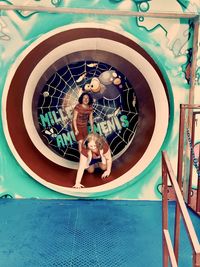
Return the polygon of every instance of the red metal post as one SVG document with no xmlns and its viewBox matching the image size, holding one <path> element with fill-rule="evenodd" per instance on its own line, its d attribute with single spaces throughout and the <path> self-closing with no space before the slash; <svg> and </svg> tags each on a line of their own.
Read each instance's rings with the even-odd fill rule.
<svg viewBox="0 0 200 267">
<path fill-rule="evenodd" d="M 194 251 L 193 256 L 193 267 L 200 267 L 200 253 L 195 253 Z"/>
<path fill-rule="evenodd" d="M 200 213 L 200 179 L 199 175 L 200 171 L 200 145 L 199 148 L 199 155 L 198 170 L 198 177 L 197 192 L 197 196 L 196 211 L 198 213 Z"/>
<path fill-rule="evenodd" d="M 168 255 L 168 251 L 166 241 L 164 235 L 164 230 L 168 230 L 168 197 L 167 188 L 168 190 L 167 181 L 167 171 L 165 163 L 164 154 L 164 152 L 162 152 L 162 189 L 162 227 L 163 245 L 163 267 L 168 267 L 168 259 L 169 259 Z"/>
<path fill-rule="evenodd" d="M 188 191 L 188 199 L 187 201 L 188 205 L 191 205 L 191 196 L 192 186 L 193 166 L 193 162 L 192 151 L 190 151 L 190 165 L 189 176 Z M 196 115 L 194 112 L 192 118 L 192 123 L 191 138 L 191 143 L 192 147 L 194 146 L 194 142 L 195 130 L 195 121 Z"/>
<path fill-rule="evenodd" d="M 178 154 L 178 158 L 177 175 L 177 179 L 181 192 L 182 190 L 182 180 L 183 164 L 183 160 L 184 138 L 184 127 L 185 113 L 185 109 L 184 105 L 180 105 L 180 112 L 179 131 L 179 135 Z M 180 215 L 181 215 L 179 206 L 178 206 L 176 202 L 176 210 L 175 221 L 174 240 L 174 250 L 177 263 L 178 265 L 179 248 L 180 230 Z"/>
</svg>

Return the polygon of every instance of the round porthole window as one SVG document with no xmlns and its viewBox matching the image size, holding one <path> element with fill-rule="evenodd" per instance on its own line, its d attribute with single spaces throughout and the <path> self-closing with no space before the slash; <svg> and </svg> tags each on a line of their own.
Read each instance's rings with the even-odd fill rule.
<svg viewBox="0 0 200 267">
<path fill-rule="evenodd" d="M 45 186 L 59 192 L 77 196 L 88 196 L 95 193 L 104 193 L 120 186 L 135 178 L 149 165 L 159 150 L 164 140 L 167 131 L 169 116 L 169 105 L 166 85 L 161 72 L 150 56 L 126 33 L 118 33 L 113 29 L 105 29 L 102 25 L 74 24 L 74 25 L 62 27 L 48 33 L 27 48 L 16 63 L 7 79 L 3 97 L 3 119 L 5 123 L 4 131 L 9 145 L 18 162 L 32 177 Z M 84 190 L 71 188 L 74 184 L 78 166 L 79 156 L 77 144 L 71 125 L 73 110 L 78 101 L 80 94 L 85 91 L 89 91 L 94 100 L 93 111 L 95 131 L 106 138 L 111 148 L 113 160 L 112 173 L 106 181 L 101 180 L 99 174 L 85 174 L 82 181 L 85 186 Z M 15 118 L 12 114 L 18 114 Z"/>
</svg>

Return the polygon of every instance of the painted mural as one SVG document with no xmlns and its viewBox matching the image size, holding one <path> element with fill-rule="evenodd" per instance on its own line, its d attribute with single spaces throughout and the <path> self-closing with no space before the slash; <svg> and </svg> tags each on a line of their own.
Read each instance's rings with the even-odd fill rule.
<svg viewBox="0 0 200 267">
<path fill-rule="evenodd" d="M 161 150 L 167 150 L 176 171 L 180 103 L 188 103 L 190 85 L 189 70 L 191 63 L 193 32 L 193 23 L 188 19 L 164 19 L 139 17 L 55 12 L 57 8 L 83 8 L 119 10 L 129 10 L 141 12 L 200 12 L 200 4 L 196 1 L 169 1 L 161 5 L 156 1 L 110 0 L 96 1 L 64 1 L 25 1 L 23 5 L 30 6 L 54 7 L 55 13 L 48 12 L 13 10 L 1 10 L 0 23 L 1 74 L 0 81 L 1 102 L 0 147 L 0 197 L 29 198 L 62 198 L 85 197 L 121 199 L 160 199 L 161 169 Z M 110 176 L 102 180 L 99 171 L 91 175 L 86 173 L 83 178 L 84 188 L 74 188 L 79 159 L 79 150 L 75 132 L 72 125 L 74 108 L 78 103 L 80 95 L 85 92 L 89 93 L 93 99 L 93 109 L 94 131 L 105 139 L 110 146 L 113 164 Z M 195 103 L 200 103 L 200 57 L 198 57 L 196 75 Z M 20 5 L 20 1 L 0 1 L 2 5 Z M 200 140 L 197 135 L 196 142 L 197 155 Z M 88 124 L 88 134 L 92 129 Z"/>
</svg>

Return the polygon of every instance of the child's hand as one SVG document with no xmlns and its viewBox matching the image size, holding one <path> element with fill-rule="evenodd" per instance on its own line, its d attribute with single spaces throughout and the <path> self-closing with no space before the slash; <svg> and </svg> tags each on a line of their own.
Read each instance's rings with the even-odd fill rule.
<svg viewBox="0 0 200 267">
<path fill-rule="evenodd" d="M 75 135 L 78 135 L 79 133 L 79 131 L 77 130 L 75 130 Z"/>
<path fill-rule="evenodd" d="M 77 183 L 72 187 L 78 189 L 83 188 L 85 187 L 81 184 L 79 183 Z"/>
<path fill-rule="evenodd" d="M 106 170 L 106 172 L 105 170 L 101 177 L 103 179 L 104 179 L 110 175 L 110 171 Z"/>
</svg>

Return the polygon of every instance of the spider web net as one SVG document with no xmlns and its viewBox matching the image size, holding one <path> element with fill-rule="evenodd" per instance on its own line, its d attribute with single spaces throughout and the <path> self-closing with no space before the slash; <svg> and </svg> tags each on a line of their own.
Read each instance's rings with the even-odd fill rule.
<svg viewBox="0 0 200 267">
<path fill-rule="evenodd" d="M 55 71 L 51 77 L 46 79 L 44 86 L 39 89 L 39 95 L 33 100 L 37 102 L 37 110 L 33 110 L 35 126 L 43 142 L 55 153 L 64 158 L 73 161 L 79 161 L 79 156 L 78 147 L 75 136 L 72 129 L 72 120 L 73 110 L 76 105 L 81 94 L 89 88 L 90 93 L 94 100 L 93 107 L 94 127 L 95 131 L 106 138 L 110 146 L 113 157 L 117 157 L 125 151 L 131 143 L 136 131 L 138 122 L 138 105 L 133 87 L 125 76 L 115 68 L 103 62 L 89 61 L 82 61 L 66 65 Z M 100 90 L 95 91 L 95 82 L 98 82 Z M 50 67 L 55 69 L 55 65 Z M 88 126 L 88 132 L 90 127 Z"/>
</svg>

